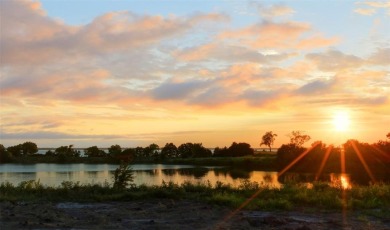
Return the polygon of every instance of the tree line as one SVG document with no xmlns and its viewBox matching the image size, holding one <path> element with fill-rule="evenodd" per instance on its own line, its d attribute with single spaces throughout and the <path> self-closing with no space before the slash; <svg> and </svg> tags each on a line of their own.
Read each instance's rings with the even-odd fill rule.
<svg viewBox="0 0 390 230">
<path fill-rule="evenodd" d="M 381 140 L 374 144 L 363 143 L 356 140 L 349 140 L 341 146 L 337 146 L 327 145 L 320 141 L 315 141 L 309 149 L 302 146 L 312 138 L 300 131 L 292 131 L 289 135 L 290 140 L 289 143 L 283 144 L 277 150 L 275 159 L 270 163 L 275 166 L 275 170 L 282 170 L 289 166 L 289 171 L 315 173 L 322 167 L 323 173 L 336 172 L 341 172 L 342 164 L 340 155 L 344 154 L 345 162 L 344 168 L 346 173 L 361 174 L 363 171 L 366 178 L 370 174 L 390 176 L 390 133 L 386 134 L 387 140 Z M 216 147 L 213 152 L 203 146 L 202 143 L 192 143 L 188 142 L 177 146 L 172 143 L 167 143 L 162 148 L 154 143 L 146 147 L 124 148 L 117 144 L 109 147 L 107 153 L 96 146 L 92 146 L 85 149 L 83 155 L 88 159 L 94 159 L 99 158 L 103 161 L 112 162 L 126 161 L 140 159 L 151 159 L 157 161 L 162 161 L 166 159 L 181 158 L 235 157 L 252 156 L 256 153 L 249 143 L 238 143 L 234 142 L 228 147 Z M 0 144 L 0 163 L 11 162 L 16 158 L 27 156 L 54 157 L 58 163 L 66 163 L 70 159 L 81 159 L 82 153 L 71 145 L 58 147 L 54 151 L 50 150 L 46 152 L 44 156 L 37 154 L 38 148 L 36 144 L 32 142 L 26 142 L 13 146 L 5 147 Z M 269 130 L 261 138 L 260 146 L 265 145 L 269 147 L 270 151 L 278 135 Z"/>
<path fill-rule="evenodd" d="M 124 148 L 117 144 L 109 147 L 107 152 L 95 146 L 88 147 L 83 150 L 83 155 L 80 150 L 73 148 L 73 145 L 61 146 L 53 150 L 48 150 L 43 156 L 52 157 L 57 157 L 59 162 L 64 161 L 68 158 L 78 158 L 83 156 L 90 158 L 99 158 L 108 157 L 120 160 L 147 159 L 162 160 L 170 158 L 205 158 L 214 156 L 215 157 L 236 157 L 252 155 L 254 154 L 254 149 L 247 143 L 239 143 L 233 142 L 230 147 L 215 148 L 214 154 L 209 148 L 204 147 L 202 143 L 192 143 L 188 142 L 180 145 L 178 147 L 172 143 L 166 143 L 164 147 L 160 148 L 157 144 L 153 143 L 146 147 Z M 12 159 L 25 156 L 42 156 L 41 154 L 37 154 L 38 150 L 37 144 L 32 142 L 25 142 L 25 143 L 5 148 L 1 143 L 0 146 L 0 163 L 12 162 Z"/>
</svg>

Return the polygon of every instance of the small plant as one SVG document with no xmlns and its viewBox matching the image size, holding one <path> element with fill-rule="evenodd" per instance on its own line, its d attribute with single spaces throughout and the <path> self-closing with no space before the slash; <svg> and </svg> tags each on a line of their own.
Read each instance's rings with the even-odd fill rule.
<svg viewBox="0 0 390 230">
<path fill-rule="evenodd" d="M 125 189 L 127 186 L 132 185 L 133 180 L 134 182 L 133 170 L 130 165 L 129 162 L 126 162 L 122 161 L 118 168 L 115 170 L 114 175 L 114 182 L 113 187 L 117 189 Z"/>
</svg>

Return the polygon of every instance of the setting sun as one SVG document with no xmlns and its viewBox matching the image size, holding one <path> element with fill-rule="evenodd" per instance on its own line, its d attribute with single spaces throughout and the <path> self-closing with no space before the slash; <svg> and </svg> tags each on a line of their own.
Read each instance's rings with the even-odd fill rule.
<svg viewBox="0 0 390 230">
<path fill-rule="evenodd" d="M 337 132 L 338 131 L 343 132 L 348 131 L 350 124 L 350 117 L 348 112 L 344 111 L 338 111 L 338 112 L 334 114 L 333 119 L 333 124 Z"/>
</svg>

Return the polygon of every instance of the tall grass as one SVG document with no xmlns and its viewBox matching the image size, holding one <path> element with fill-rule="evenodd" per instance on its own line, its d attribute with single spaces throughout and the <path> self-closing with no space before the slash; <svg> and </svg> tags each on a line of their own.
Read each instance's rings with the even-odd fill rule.
<svg viewBox="0 0 390 230">
<path fill-rule="evenodd" d="M 44 186 L 38 181 L 29 181 L 23 182 L 16 186 L 7 182 L 0 183 L 0 201 L 51 201 L 56 202 L 63 201 L 86 202 L 117 201 L 126 201 L 144 199 L 160 199 L 164 198 L 177 199 L 189 199 L 201 201 L 237 208 L 250 198 L 246 209 L 277 210 L 281 210 L 300 209 L 304 208 L 311 209 L 324 209 L 331 210 L 343 208 L 344 203 L 347 209 L 382 209 L 389 213 L 390 207 L 390 184 L 378 184 L 367 186 L 354 186 L 350 189 L 346 190 L 339 188 L 332 187 L 324 183 L 316 183 L 310 188 L 303 184 L 287 184 L 280 188 L 262 186 L 255 182 L 250 182 L 244 179 L 238 187 L 234 187 L 230 185 L 219 182 L 213 185 L 209 182 L 193 184 L 195 183 L 186 182 L 182 184 L 177 184 L 170 182 L 163 182 L 160 186 L 134 185 L 125 189 L 121 189 L 115 188 L 107 182 L 102 184 L 83 184 L 66 181 L 56 187 Z M 251 199 L 255 193 L 259 194 Z"/>
</svg>

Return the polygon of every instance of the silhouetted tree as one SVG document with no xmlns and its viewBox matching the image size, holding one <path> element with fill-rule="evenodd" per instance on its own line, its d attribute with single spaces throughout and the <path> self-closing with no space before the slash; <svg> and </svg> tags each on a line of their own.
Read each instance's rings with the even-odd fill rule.
<svg viewBox="0 0 390 230">
<path fill-rule="evenodd" d="M 101 150 L 96 146 L 92 146 L 90 147 L 85 149 L 84 151 L 85 155 L 87 155 L 89 157 L 102 157 L 106 156 L 106 153 L 102 150 Z"/>
<path fill-rule="evenodd" d="M 305 151 L 305 148 L 304 148 L 293 143 L 289 143 L 291 144 L 283 144 L 277 151 L 277 156 L 276 161 L 278 169 L 280 170 L 284 168 L 288 165 L 294 160 L 302 153 Z"/>
<path fill-rule="evenodd" d="M 269 147 L 269 151 L 271 152 L 271 146 L 274 144 L 275 138 L 277 135 L 278 134 L 275 134 L 271 131 L 269 131 L 265 133 L 262 137 L 262 143 L 261 141 L 260 146 L 265 145 Z"/>
<path fill-rule="evenodd" d="M 135 157 L 137 158 L 145 156 L 144 155 L 144 148 L 142 147 L 138 147 L 140 146 L 137 147 L 134 149 L 135 153 Z"/>
<path fill-rule="evenodd" d="M 251 148 L 250 144 L 246 143 L 239 143 L 233 142 L 231 146 L 228 149 L 231 154 L 231 156 L 236 157 L 252 155 L 254 155 L 254 150 L 255 149 Z"/>
<path fill-rule="evenodd" d="M 108 153 L 112 156 L 114 156 L 120 154 L 122 151 L 122 149 L 120 145 L 110 145 L 112 146 L 108 149 Z"/>
<path fill-rule="evenodd" d="M 213 156 L 216 157 L 222 157 L 226 156 L 228 151 L 226 146 L 222 148 L 218 147 L 215 147 L 214 150 Z"/>
<path fill-rule="evenodd" d="M 23 145 L 19 144 L 14 146 L 9 146 L 7 149 L 8 152 L 12 154 L 12 156 L 17 157 L 21 155 L 22 153 L 22 146 Z"/>
<path fill-rule="evenodd" d="M 237 157 L 250 155 L 254 155 L 254 150 L 255 149 L 251 148 L 250 144 L 246 143 L 239 143 L 233 142 L 229 148 L 226 147 L 222 148 L 216 147 L 214 150 L 214 156 L 217 157 Z"/>
<path fill-rule="evenodd" d="M 24 142 L 21 147 L 22 149 L 23 156 L 24 155 L 29 155 L 34 154 L 38 152 L 38 148 L 36 143 L 30 142 Z"/>
<path fill-rule="evenodd" d="M 202 143 L 184 143 L 186 144 L 181 144 L 178 148 L 178 152 L 180 157 L 184 158 L 195 157 L 210 157 L 212 154 L 212 152 L 208 149 L 203 146 Z"/>
<path fill-rule="evenodd" d="M 73 145 L 68 145 L 70 146 L 61 146 L 55 149 L 55 155 L 62 155 L 66 157 L 77 156 L 79 156 L 80 152 L 74 149 L 73 150 Z"/>
<path fill-rule="evenodd" d="M 49 151 L 46 151 L 45 156 L 54 156 L 55 154 L 55 152 L 51 150 L 47 150 Z"/>
<path fill-rule="evenodd" d="M 12 154 L 6 150 L 4 146 L 1 143 L 0 145 L 0 163 L 8 163 L 12 161 Z"/>
<path fill-rule="evenodd" d="M 145 151 L 143 151 L 144 153 L 144 157 L 158 157 L 159 152 L 158 154 L 159 146 L 157 144 L 153 143 L 154 144 L 151 144 L 143 149 Z"/>
<path fill-rule="evenodd" d="M 135 149 L 129 148 L 125 149 L 119 154 L 114 157 L 118 158 L 123 161 L 128 162 L 132 161 L 135 157 L 136 153 L 135 155 Z"/>
<path fill-rule="evenodd" d="M 194 143 L 192 150 L 192 157 L 198 158 L 205 157 L 210 157 L 212 154 L 212 152 L 208 149 L 203 146 L 202 143 Z"/>
<path fill-rule="evenodd" d="M 386 136 L 389 140 L 390 138 L 390 131 Z"/>
<path fill-rule="evenodd" d="M 118 168 L 115 170 L 114 175 L 114 180 L 113 187 L 116 189 L 124 189 L 132 183 L 134 179 L 132 167 L 131 169 L 129 162 L 123 161 L 122 161 Z"/>
<path fill-rule="evenodd" d="M 185 158 L 192 157 L 192 153 L 193 143 L 184 143 L 182 144 L 178 147 L 179 156 L 182 158 Z"/>
<path fill-rule="evenodd" d="M 300 132 L 302 131 L 292 131 L 291 135 L 290 133 L 289 135 L 290 139 L 290 143 L 295 145 L 299 147 L 303 146 L 303 144 L 311 139 L 312 138 L 308 135 L 305 135 Z"/>
<path fill-rule="evenodd" d="M 161 153 L 161 158 L 172 157 L 178 157 L 178 148 L 172 143 L 166 143 L 166 145 L 162 148 Z"/>
</svg>

